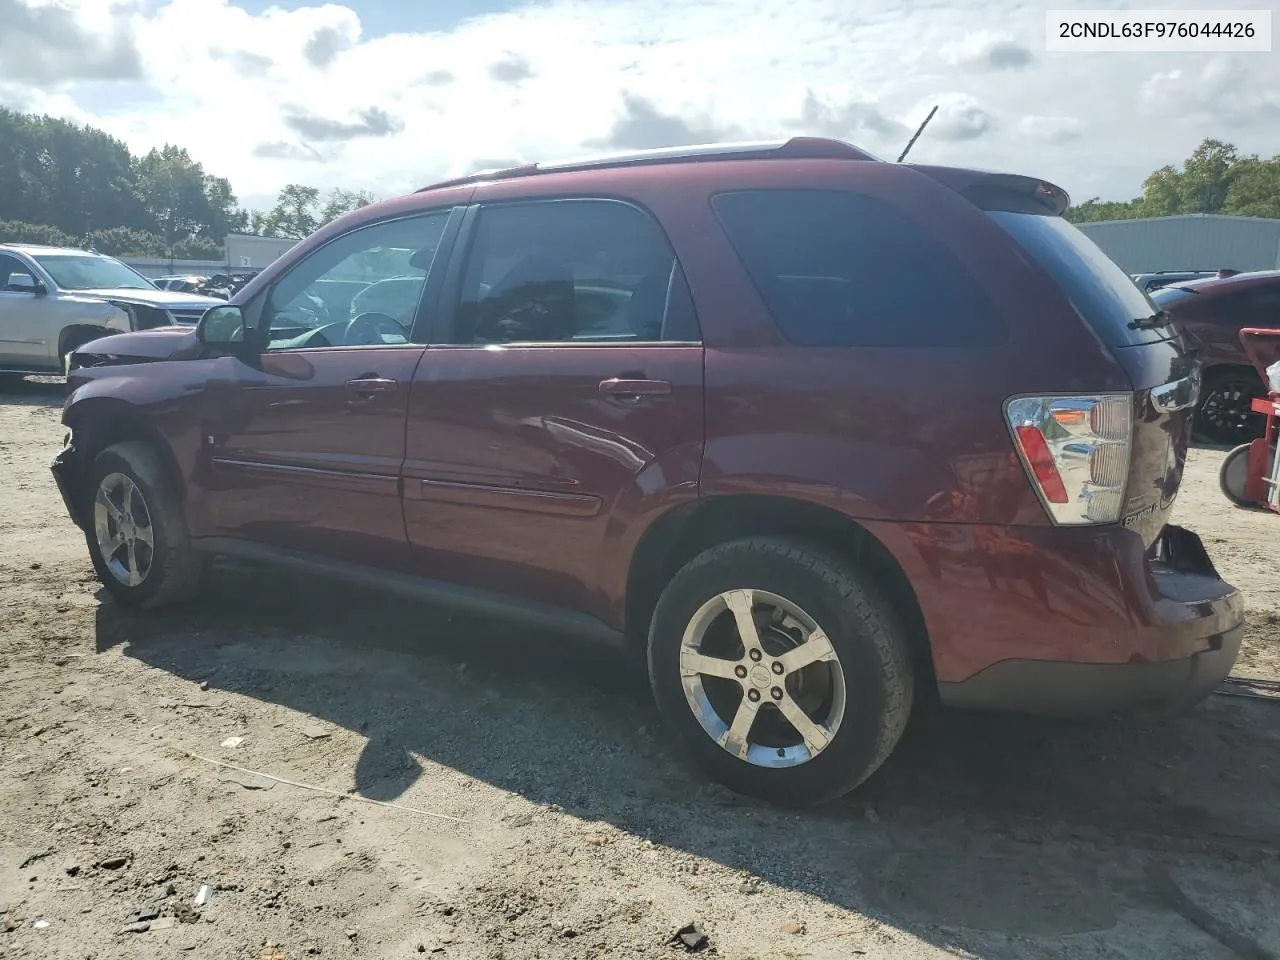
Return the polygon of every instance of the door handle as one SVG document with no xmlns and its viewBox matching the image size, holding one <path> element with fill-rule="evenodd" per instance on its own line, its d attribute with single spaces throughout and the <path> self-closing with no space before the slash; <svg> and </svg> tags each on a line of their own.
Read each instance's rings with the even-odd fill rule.
<svg viewBox="0 0 1280 960">
<path fill-rule="evenodd" d="M 396 392 L 398 385 L 398 380 L 374 377 L 363 377 L 347 381 L 345 385 L 347 390 L 365 398 L 369 398 L 376 394 Z"/>
<path fill-rule="evenodd" d="M 671 395 L 673 385 L 667 380 L 610 378 L 599 382 L 599 391 L 604 395 L 631 403 L 640 403 L 645 397 Z"/>
</svg>

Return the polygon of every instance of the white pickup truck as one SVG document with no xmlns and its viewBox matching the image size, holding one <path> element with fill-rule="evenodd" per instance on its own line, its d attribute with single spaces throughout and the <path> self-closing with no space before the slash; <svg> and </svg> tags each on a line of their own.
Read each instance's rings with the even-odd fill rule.
<svg viewBox="0 0 1280 960">
<path fill-rule="evenodd" d="M 0 244 L 0 374 L 65 374 L 68 358 L 75 348 L 100 337 L 121 332 L 181 324 L 194 325 L 209 307 L 225 303 L 217 298 L 161 290 L 119 260 L 89 251 L 30 245 Z"/>
</svg>

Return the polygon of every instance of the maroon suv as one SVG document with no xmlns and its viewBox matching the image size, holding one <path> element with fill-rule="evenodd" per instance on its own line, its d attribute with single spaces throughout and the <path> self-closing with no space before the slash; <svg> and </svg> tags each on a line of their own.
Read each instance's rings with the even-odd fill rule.
<svg viewBox="0 0 1280 960">
<path fill-rule="evenodd" d="M 1177 335 L 1147 297 L 1062 215 L 1067 195 L 1039 179 L 882 162 L 840 141 L 800 138 L 781 143 L 681 149 L 480 174 L 356 211 L 299 244 L 199 325 L 103 338 L 76 354 L 64 419 L 72 433 L 53 470 L 105 586 L 123 603 L 153 606 L 190 595 L 211 552 L 278 563 L 590 634 L 644 651 L 659 710 L 704 768 L 737 790 L 789 802 L 831 798 L 861 783 L 895 747 L 916 698 L 966 706 L 1073 714 L 1200 699 L 1231 670 L 1241 638 L 1242 599 L 1218 576 L 1195 534 L 1165 524 L 1180 482 L 1199 378 Z"/>
<path fill-rule="evenodd" d="M 1280 270 L 1233 274 L 1226 278 L 1213 278 L 1170 285 L 1152 294 L 1153 301 L 1173 317 L 1173 321 L 1198 354 L 1204 383 L 1194 426 L 1209 441 L 1222 444 L 1240 444 L 1262 435 L 1264 418 L 1250 409 L 1253 398 L 1267 396 L 1266 387 L 1238 338 L 1241 328 L 1280 328 Z"/>
</svg>

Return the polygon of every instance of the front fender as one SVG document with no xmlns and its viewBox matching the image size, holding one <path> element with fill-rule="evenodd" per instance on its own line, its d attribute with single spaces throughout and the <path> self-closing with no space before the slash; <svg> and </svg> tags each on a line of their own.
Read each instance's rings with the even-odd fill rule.
<svg viewBox="0 0 1280 960">
<path fill-rule="evenodd" d="M 74 371 L 69 379 L 69 394 L 63 410 L 62 422 L 71 429 L 68 445 L 55 461 L 54 474 L 72 517 L 83 527 L 83 519 L 76 505 L 77 491 L 83 489 L 87 471 L 97 453 L 110 444 L 127 440 L 142 440 L 151 444 L 160 454 L 176 484 L 180 498 L 186 499 L 187 481 L 196 467 L 201 450 L 199 405 L 205 383 L 215 359 L 204 360 L 137 363 L 85 368 Z"/>
</svg>

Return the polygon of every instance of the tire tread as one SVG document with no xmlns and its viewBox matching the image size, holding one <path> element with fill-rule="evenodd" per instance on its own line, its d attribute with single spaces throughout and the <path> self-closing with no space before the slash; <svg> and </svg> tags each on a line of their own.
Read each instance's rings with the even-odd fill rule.
<svg viewBox="0 0 1280 960">
<path fill-rule="evenodd" d="M 805 802 L 817 802 L 833 799 L 850 791 L 872 774 L 889 756 L 905 729 L 911 713 L 914 688 L 913 668 L 903 626 L 886 602 L 861 582 L 856 566 L 823 546 L 789 538 L 758 536 L 722 543 L 697 556 L 678 572 L 673 580 L 692 576 L 709 567 L 722 567 L 752 556 L 781 560 L 806 571 L 839 596 L 841 602 L 864 626 L 877 656 L 883 677 L 883 711 L 873 750 L 864 763 L 851 767 L 843 775 L 832 777 L 825 788 L 806 795 Z M 653 659 L 653 631 L 660 620 L 667 594 L 663 595 L 651 625 L 649 673 L 653 679 L 656 666 Z"/>
<path fill-rule="evenodd" d="M 161 548 L 157 552 L 163 559 L 163 564 L 158 580 L 153 580 L 147 592 L 131 596 L 104 580 L 120 600 L 146 608 L 156 608 L 187 601 L 197 594 L 206 564 L 206 557 L 192 547 L 179 498 L 167 470 L 154 448 L 146 441 L 130 440 L 108 446 L 98 454 L 92 475 L 96 481 L 102 470 L 96 466 L 105 456 L 114 456 L 122 460 L 144 485 L 153 527 Z M 91 542 L 90 549 L 96 553 L 96 545 Z"/>
</svg>

